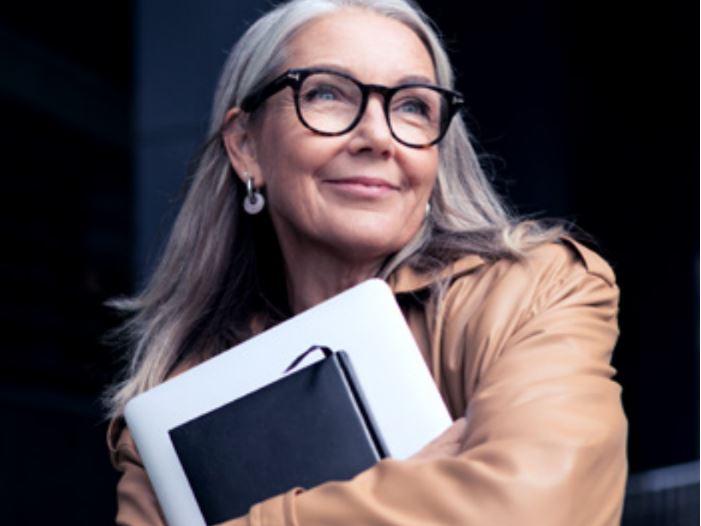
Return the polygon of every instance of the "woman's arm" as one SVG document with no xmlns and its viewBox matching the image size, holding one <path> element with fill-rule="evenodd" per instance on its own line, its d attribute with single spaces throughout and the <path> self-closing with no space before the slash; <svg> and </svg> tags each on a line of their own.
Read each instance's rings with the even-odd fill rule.
<svg viewBox="0 0 701 526">
<path fill-rule="evenodd" d="M 117 488 L 117 513 L 116 522 L 117 526 L 165 526 L 165 520 L 133 440 L 128 430 L 124 428 L 119 432 L 116 428 L 123 425 L 121 422 L 113 421 L 108 432 L 108 445 L 110 449 L 112 461 L 116 468 L 122 472 Z M 115 436 L 118 432 L 119 439 L 115 441 Z"/>
<path fill-rule="evenodd" d="M 346 524 L 419 526 L 432 525 L 614 525 L 620 522 L 627 471 L 626 450 L 627 423 L 622 410 L 619 385 L 611 379 L 615 371 L 609 364 L 617 333 L 618 288 L 589 270 L 561 245 L 545 255 L 556 258 L 540 270 L 534 269 L 533 280 L 540 280 L 538 297 L 518 311 L 527 313 L 524 323 L 516 323 L 510 335 L 493 334 L 482 342 L 464 342 L 469 353 L 472 345 L 488 345 L 503 339 L 468 397 L 464 442 L 455 456 L 400 461 L 387 458 L 350 481 L 326 483 L 305 492 L 298 488 L 253 506 L 247 516 L 224 524 L 234 526 Z"/>
</svg>

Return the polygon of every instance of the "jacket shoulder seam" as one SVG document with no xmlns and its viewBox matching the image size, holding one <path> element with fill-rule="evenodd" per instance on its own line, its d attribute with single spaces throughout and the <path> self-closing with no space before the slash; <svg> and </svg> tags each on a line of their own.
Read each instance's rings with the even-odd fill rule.
<svg viewBox="0 0 701 526">
<path fill-rule="evenodd" d="M 603 279 L 608 285 L 613 286 L 617 283 L 614 272 L 608 262 L 595 252 L 582 244 L 569 237 L 561 237 L 562 243 L 571 249 L 577 256 L 589 273 L 597 276 Z"/>
</svg>

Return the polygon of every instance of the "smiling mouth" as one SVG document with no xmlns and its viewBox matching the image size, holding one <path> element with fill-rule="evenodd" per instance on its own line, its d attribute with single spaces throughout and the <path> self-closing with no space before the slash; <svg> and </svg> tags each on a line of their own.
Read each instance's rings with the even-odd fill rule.
<svg viewBox="0 0 701 526">
<path fill-rule="evenodd" d="M 383 179 L 363 176 L 356 176 L 337 179 L 328 179 L 323 181 L 336 194 L 340 196 L 344 199 L 348 199 L 352 201 L 360 201 L 364 202 L 388 199 L 397 194 L 401 188 Z"/>
<path fill-rule="evenodd" d="M 362 187 L 369 189 L 392 190 L 399 190 L 398 186 L 394 185 L 383 179 L 370 177 L 358 176 L 357 177 L 353 177 L 325 180 L 324 182 L 337 186 Z"/>
</svg>

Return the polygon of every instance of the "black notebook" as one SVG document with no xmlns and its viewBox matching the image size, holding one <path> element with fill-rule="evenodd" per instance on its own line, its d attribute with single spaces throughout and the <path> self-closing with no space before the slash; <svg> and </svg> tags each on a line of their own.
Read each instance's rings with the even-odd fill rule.
<svg viewBox="0 0 701 526">
<path fill-rule="evenodd" d="M 206 523 L 214 524 L 246 514 L 252 505 L 297 486 L 308 489 L 329 480 L 348 480 L 387 456 L 387 450 L 353 373 L 348 354 L 342 351 L 334 352 L 322 347 L 313 347 L 299 358 L 316 349 L 324 350 L 326 358 L 247 395 L 170 430 L 171 439 Z"/>
</svg>

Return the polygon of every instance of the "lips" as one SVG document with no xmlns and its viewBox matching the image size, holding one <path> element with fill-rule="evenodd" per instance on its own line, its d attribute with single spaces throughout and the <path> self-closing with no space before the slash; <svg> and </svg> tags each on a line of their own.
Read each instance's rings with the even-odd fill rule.
<svg viewBox="0 0 701 526">
<path fill-rule="evenodd" d="M 351 177 L 325 180 L 324 182 L 329 184 L 343 186 L 343 185 L 352 186 L 357 186 L 390 190 L 399 190 L 399 187 L 385 180 L 380 178 L 361 176 L 355 176 Z"/>
<path fill-rule="evenodd" d="M 376 202 L 387 199 L 397 195 L 400 189 L 399 186 L 393 184 L 382 178 L 363 176 L 346 177 L 323 180 L 324 185 L 328 188 L 335 194 L 345 200 L 357 201 L 365 203 L 372 201 Z"/>
</svg>

